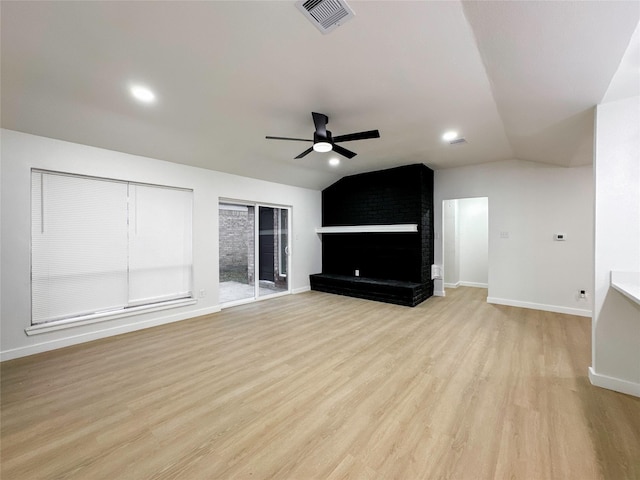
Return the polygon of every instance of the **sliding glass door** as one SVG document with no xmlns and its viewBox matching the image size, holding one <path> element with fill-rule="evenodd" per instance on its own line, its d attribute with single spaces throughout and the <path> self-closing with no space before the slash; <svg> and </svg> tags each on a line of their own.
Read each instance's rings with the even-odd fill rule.
<svg viewBox="0 0 640 480">
<path fill-rule="evenodd" d="M 219 207 L 219 277 L 220 281 L 219 298 L 220 303 L 235 302 L 255 298 L 255 280 L 254 268 L 255 248 L 255 206 L 226 203 L 220 202 Z"/>
<path fill-rule="evenodd" d="M 288 279 L 287 275 L 288 265 L 288 209 L 260 206 L 259 211 L 258 236 L 258 275 L 260 287 L 258 291 L 258 296 L 263 296 L 288 291 Z"/>
<path fill-rule="evenodd" d="M 286 207 L 278 207 L 253 204 L 246 204 L 221 201 L 219 205 L 219 267 L 220 281 L 219 298 L 221 304 L 228 306 L 247 302 L 255 299 L 289 292 L 289 227 L 290 209 Z"/>
</svg>

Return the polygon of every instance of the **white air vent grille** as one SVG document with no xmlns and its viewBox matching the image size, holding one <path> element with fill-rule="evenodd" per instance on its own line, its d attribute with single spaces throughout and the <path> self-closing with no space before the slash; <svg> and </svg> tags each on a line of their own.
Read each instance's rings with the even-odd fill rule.
<svg viewBox="0 0 640 480">
<path fill-rule="evenodd" d="M 303 0 L 296 2 L 296 6 L 323 34 L 331 31 L 338 26 L 349 20 L 355 16 L 354 12 L 350 8 L 344 0 Z"/>
<path fill-rule="evenodd" d="M 348 11 L 346 11 L 338 1 L 326 0 L 308 0 L 302 5 L 314 18 L 325 29 L 338 22 L 343 18 L 348 15 Z"/>
</svg>

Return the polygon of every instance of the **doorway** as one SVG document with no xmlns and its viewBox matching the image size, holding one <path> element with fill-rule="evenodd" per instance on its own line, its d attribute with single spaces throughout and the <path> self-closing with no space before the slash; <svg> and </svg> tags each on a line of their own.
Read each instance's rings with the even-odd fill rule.
<svg viewBox="0 0 640 480">
<path fill-rule="evenodd" d="M 223 308 L 277 295 L 289 293 L 289 229 L 290 207 L 273 206 L 226 201 L 220 200 L 219 205 L 219 301 Z"/>
<path fill-rule="evenodd" d="M 459 286 L 466 286 L 488 288 L 489 268 L 488 241 L 488 197 L 483 197 L 443 200 L 443 276 L 445 288 L 455 288 Z"/>
</svg>

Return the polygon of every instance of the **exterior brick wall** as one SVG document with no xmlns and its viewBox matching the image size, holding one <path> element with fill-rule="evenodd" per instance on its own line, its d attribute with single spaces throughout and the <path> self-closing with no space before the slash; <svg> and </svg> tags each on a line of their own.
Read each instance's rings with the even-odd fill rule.
<svg viewBox="0 0 640 480">
<path fill-rule="evenodd" d="M 253 207 L 228 209 L 221 205 L 219 212 L 219 219 L 220 249 L 219 253 L 220 259 L 220 281 L 237 281 L 242 283 L 253 284 L 253 276 L 255 257 L 254 221 Z"/>
</svg>

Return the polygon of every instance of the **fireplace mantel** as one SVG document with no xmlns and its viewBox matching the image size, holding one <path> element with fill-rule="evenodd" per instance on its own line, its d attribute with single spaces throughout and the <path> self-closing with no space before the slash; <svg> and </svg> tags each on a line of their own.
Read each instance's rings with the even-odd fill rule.
<svg viewBox="0 0 640 480">
<path fill-rule="evenodd" d="M 315 229 L 316 233 L 329 234 L 341 234 L 364 233 L 405 233 L 418 232 L 418 224 L 392 224 L 390 225 L 359 225 L 337 226 L 318 227 Z"/>
</svg>

